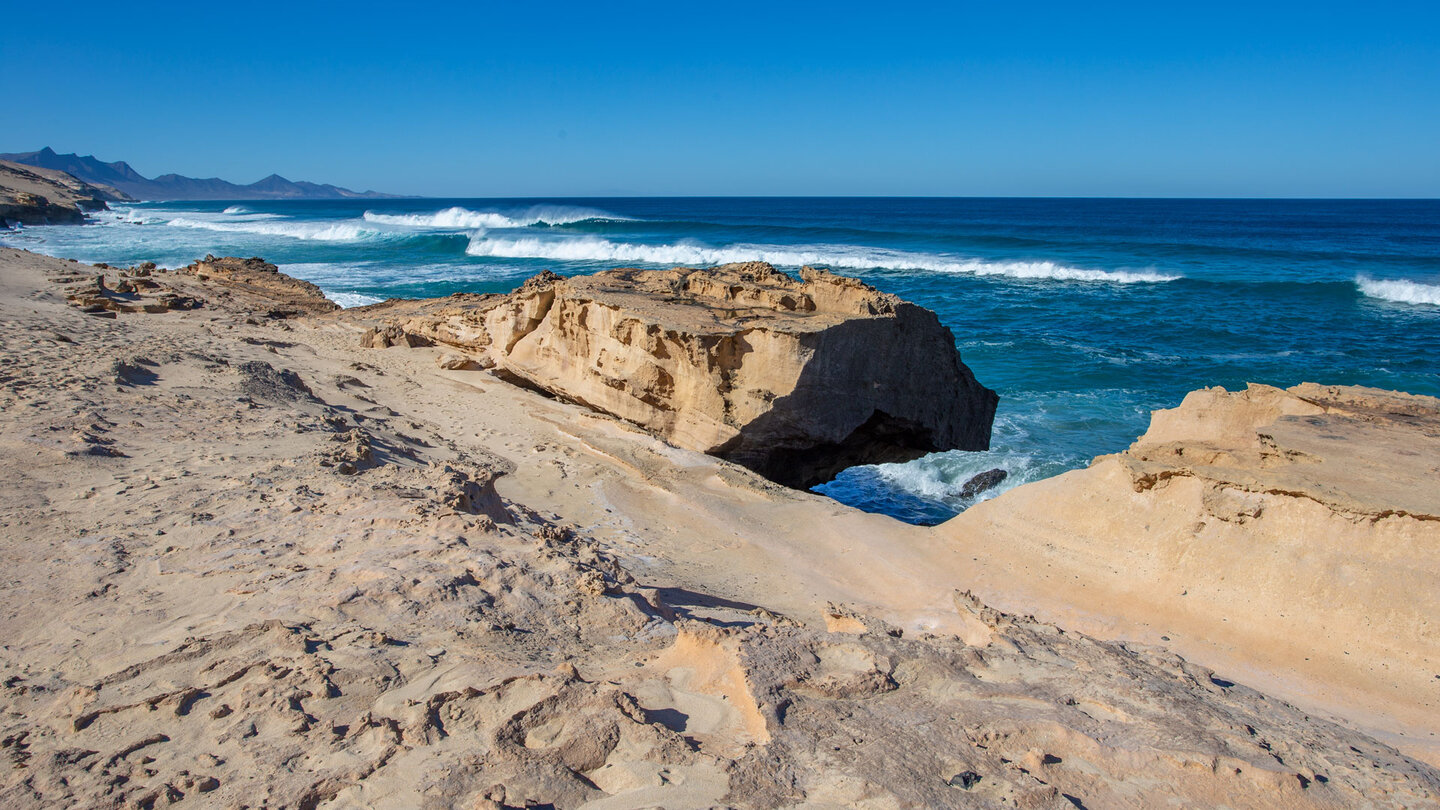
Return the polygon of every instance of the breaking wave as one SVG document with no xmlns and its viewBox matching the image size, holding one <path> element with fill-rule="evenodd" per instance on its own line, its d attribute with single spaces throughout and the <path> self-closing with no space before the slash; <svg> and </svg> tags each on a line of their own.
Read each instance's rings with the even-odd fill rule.
<svg viewBox="0 0 1440 810">
<path fill-rule="evenodd" d="M 110 209 L 93 212 L 92 216 L 100 222 L 119 223 L 137 225 L 158 224 L 164 220 L 154 216 L 147 216 L 142 213 L 130 208 L 113 205 Z"/>
<path fill-rule="evenodd" d="M 349 308 L 369 305 L 379 303 L 384 299 L 357 293 L 333 292 L 326 292 L 326 297 L 343 308 Z"/>
<path fill-rule="evenodd" d="M 332 242 L 347 242 L 384 237 L 386 232 L 366 228 L 351 222 L 330 223 L 316 222 L 305 223 L 252 221 L 246 222 L 226 222 L 184 218 L 177 218 L 165 223 L 171 227 L 202 229 L 220 232 L 289 237 L 297 239 Z"/>
<path fill-rule="evenodd" d="M 251 209 L 238 205 L 236 206 L 231 206 L 224 209 L 222 213 L 232 215 L 252 213 Z"/>
<path fill-rule="evenodd" d="M 1394 302 L 1440 306 L 1440 285 L 1426 284 L 1404 280 L 1376 280 L 1360 275 L 1355 281 L 1356 285 L 1365 296 Z"/>
<path fill-rule="evenodd" d="M 366 211 L 362 219 L 373 223 L 418 228 L 457 229 L 508 229 L 537 226 L 552 226 L 591 221 L 621 221 L 629 219 L 594 209 L 564 206 L 535 206 L 528 209 L 507 214 L 493 211 L 476 211 L 459 207 L 453 207 L 426 214 L 388 214 Z"/>
<path fill-rule="evenodd" d="M 834 245 L 815 246 L 739 245 L 716 248 L 694 244 L 668 244 L 650 245 L 610 241 L 593 237 L 567 239 L 515 238 L 494 238 L 479 234 L 472 238 L 466 252 L 474 256 L 550 259 L 559 261 L 632 262 L 672 266 L 679 265 L 704 266 L 758 260 L 785 267 L 815 266 L 856 270 L 874 269 L 910 270 L 1030 279 L 1123 283 L 1168 282 L 1180 277 L 1149 271 L 1112 271 L 1074 268 L 1048 261 L 990 261 L 892 250 Z"/>
</svg>

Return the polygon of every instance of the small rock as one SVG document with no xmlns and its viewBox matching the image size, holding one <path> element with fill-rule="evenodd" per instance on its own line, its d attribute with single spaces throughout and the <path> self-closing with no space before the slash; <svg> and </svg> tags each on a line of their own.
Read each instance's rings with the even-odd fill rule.
<svg viewBox="0 0 1440 810">
<path fill-rule="evenodd" d="M 478 370 L 482 368 L 480 364 L 470 357 L 456 353 L 443 353 L 437 359 L 437 364 L 439 368 L 447 370 Z"/>
<path fill-rule="evenodd" d="M 953 776 L 948 780 L 948 784 L 955 787 L 968 790 L 978 783 L 982 778 L 977 772 L 967 770 Z"/>
<path fill-rule="evenodd" d="M 960 498 L 972 498 L 983 492 L 991 489 L 1003 482 L 1008 476 L 1008 472 L 1003 469 L 995 468 L 976 475 L 965 482 L 960 492 Z"/>
</svg>

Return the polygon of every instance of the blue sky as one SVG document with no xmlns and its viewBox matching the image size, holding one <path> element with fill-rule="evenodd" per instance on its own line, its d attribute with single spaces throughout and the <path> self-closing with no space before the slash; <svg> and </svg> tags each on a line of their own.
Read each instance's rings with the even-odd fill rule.
<svg viewBox="0 0 1440 810">
<path fill-rule="evenodd" d="M 1430 4 L 1130 4 L 957 2 L 943 5 L 895 3 L 521 3 L 432 6 L 398 3 L 10 4 L 0 26 L 1 152 L 53 148 L 129 161 L 147 176 L 170 172 L 250 182 L 270 173 L 354 187 L 434 196 L 683 195 L 1440 196 L 1440 11 Z"/>
</svg>

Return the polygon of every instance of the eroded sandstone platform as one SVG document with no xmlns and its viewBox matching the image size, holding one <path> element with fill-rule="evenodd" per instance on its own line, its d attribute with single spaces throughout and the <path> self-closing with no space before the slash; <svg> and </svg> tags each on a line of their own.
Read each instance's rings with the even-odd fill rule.
<svg viewBox="0 0 1440 810">
<path fill-rule="evenodd" d="M 1178 408 L 1155 412 L 1150 429 L 1123 453 L 1099 458 L 1088 468 L 1022 487 L 973 508 L 938 529 L 984 563 L 987 596 L 1006 604 L 1061 605 L 1077 626 L 1175 644 L 1177 648 L 1306 696 L 1313 706 L 1348 706 L 1375 727 L 1406 728 L 1411 741 L 1440 754 L 1440 591 L 1440 399 L 1386 391 L 1306 383 L 1286 390 L 1257 384 L 1235 393 L 1216 388 L 1191 392 Z"/>
<path fill-rule="evenodd" d="M 759 262 L 705 269 L 619 270 L 566 279 L 550 274 L 535 277 L 509 296 L 461 296 L 422 302 L 392 302 L 345 313 L 346 320 L 377 324 L 370 345 L 439 343 L 475 354 L 477 363 L 514 380 L 633 422 L 679 445 L 740 463 L 786 485 L 808 488 L 855 464 L 906 461 L 940 449 L 986 450 L 998 396 L 978 383 L 955 349 L 953 337 L 933 313 L 854 280 L 806 267 L 797 280 Z"/>
<path fill-rule="evenodd" d="M 325 316 L 265 317 L 276 300 L 218 274 L 162 273 L 159 281 L 200 304 L 187 310 L 124 309 L 96 318 L 64 300 L 75 278 L 103 274 L 106 290 L 136 274 L 0 250 L 0 459 L 0 806 L 166 807 L 770 808 L 1226 806 L 1241 807 L 1431 806 L 1440 800 L 1440 773 L 1381 742 L 1264 694 L 1162 646 L 1110 641 L 990 606 L 964 589 L 976 564 L 939 533 L 842 508 L 565 402 L 540 397 L 481 372 L 437 367 L 438 349 L 380 352 L 356 347 L 356 329 Z"/>
</svg>

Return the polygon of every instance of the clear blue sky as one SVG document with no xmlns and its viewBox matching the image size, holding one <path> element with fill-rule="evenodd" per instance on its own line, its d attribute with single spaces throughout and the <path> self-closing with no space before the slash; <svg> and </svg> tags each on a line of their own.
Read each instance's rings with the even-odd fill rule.
<svg viewBox="0 0 1440 810">
<path fill-rule="evenodd" d="M 551 2 L 466 3 L 449 8 L 402 3 L 123 3 L 9 3 L 0 15 L 0 152 L 53 148 L 129 161 L 146 176 L 167 172 L 251 182 L 267 174 L 419 195 L 765 195 L 1440 196 L 1440 11 L 1433 3 L 1208 3 L 958 2 L 940 5 L 874 2 L 852 4 Z"/>
</svg>

